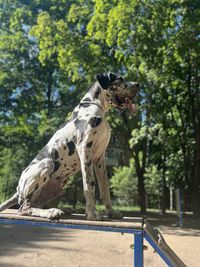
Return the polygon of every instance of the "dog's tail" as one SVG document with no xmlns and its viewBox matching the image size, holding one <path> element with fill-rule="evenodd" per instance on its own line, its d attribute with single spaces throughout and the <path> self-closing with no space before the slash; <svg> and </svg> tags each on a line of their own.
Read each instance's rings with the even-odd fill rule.
<svg viewBox="0 0 200 267">
<path fill-rule="evenodd" d="M 0 212 L 13 206 L 13 205 L 18 203 L 18 193 L 15 193 L 12 197 L 0 205 Z"/>
</svg>

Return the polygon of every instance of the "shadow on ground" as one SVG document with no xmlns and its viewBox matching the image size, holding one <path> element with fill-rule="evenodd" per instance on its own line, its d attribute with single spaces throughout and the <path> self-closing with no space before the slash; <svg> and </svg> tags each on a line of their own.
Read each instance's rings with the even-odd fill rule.
<svg viewBox="0 0 200 267">
<path fill-rule="evenodd" d="M 17 254 L 24 253 L 24 251 L 33 252 L 38 248 L 41 247 L 41 243 L 45 243 L 45 249 L 63 250 L 64 251 L 69 250 L 69 247 L 66 248 L 66 239 L 68 243 L 73 237 L 69 229 L 68 231 L 66 228 L 64 232 L 62 229 L 52 228 L 45 228 L 34 227 L 19 225 L 0 225 L 0 256 L 6 256 L 13 257 Z M 57 245 L 54 241 L 58 241 L 61 242 Z M 56 246 L 52 246 L 52 244 L 56 244 Z M 17 265 L 13 265 L 13 267 L 17 267 Z M 0 259 L 0 267 L 1 265 L 1 261 Z M 63 241 L 63 246 L 61 245 Z"/>
</svg>

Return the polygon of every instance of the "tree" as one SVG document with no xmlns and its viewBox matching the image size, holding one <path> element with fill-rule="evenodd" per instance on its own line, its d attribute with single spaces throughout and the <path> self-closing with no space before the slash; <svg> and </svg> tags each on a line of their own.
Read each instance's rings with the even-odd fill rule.
<svg viewBox="0 0 200 267">
<path fill-rule="evenodd" d="M 141 211 L 146 212 L 146 203 L 145 199 L 148 182 L 154 181 L 156 186 L 160 183 L 160 193 L 163 205 L 162 210 L 165 211 L 165 195 L 169 186 L 182 187 L 192 195 L 194 212 L 199 213 L 200 161 L 200 122 L 199 57 L 200 53 L 199 36 L 199 25 L 200 5 L 199 1 L 178 0 L 127 0 L 114 1 L 100 0 L 55 1 L 14 1 L 0 2 L 0 19 L 1 23 L 0 50 L 0 59 L 3 64 L 0 73 L 1 103 L 2 110 L 0 115 L 2 120 L 1 134 L 2 158 L 3 169 L 6 168 L 6 149 L 18 149 L 20 143 L 30 152 L 29 158 L 45 143 L 54 130 L 61 122 L 64 114 L 68 114 L 76 104 L 94 79 L 96 73 L 108 71 L 113 71 L 126 76 L 128 80 L 139 81 L 140 87 L 138 98 L 138 111 L 136 117 L 131 117 L 125 112 L 120 115 L 115 111 L 109 111 L 108 120 L 112 126 L 113 132 L 120 141 L 124 149 L 123 164 L 128 165 L 129 158 L 133 158 L 138 181 Z M 160 176 L 159 181 L 154 169 Z M 154 173 L 157 179 L 151 179 Z M 3 181 L 7 177 L 3 175 Z"/>
<path fill-rule="evenodd" d="M 117 202 L 121 205 L 125 205 L 129 206 L 138 205 L 138 204 L 137 181 L 133 163 L 131 161 L 129 166 L 117 167 L 114 168 L 114 173 L 111 179 L 111 189 L 115 197 L 117 197 Z"/>
</svg>

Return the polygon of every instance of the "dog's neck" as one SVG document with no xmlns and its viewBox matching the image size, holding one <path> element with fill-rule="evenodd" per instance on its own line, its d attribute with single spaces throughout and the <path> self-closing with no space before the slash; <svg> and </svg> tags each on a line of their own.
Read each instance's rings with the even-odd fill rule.
<svg viewBox="0 0 200 267">
<path fill-rule="evenodd" d="M 85 95 L 81 101 L 81 103 L 85 102 L 90 103 L 91 101 L 91 104 L 95 104 L 100 107 L 103 112 L 107 112 L 109 108 L 109 104 L 111 99 L 111 96 L 109 92 L 105 90 L 103 90 L 97 81 L 96 81 L 89 90 L 87 94 Z"/>
</svg>

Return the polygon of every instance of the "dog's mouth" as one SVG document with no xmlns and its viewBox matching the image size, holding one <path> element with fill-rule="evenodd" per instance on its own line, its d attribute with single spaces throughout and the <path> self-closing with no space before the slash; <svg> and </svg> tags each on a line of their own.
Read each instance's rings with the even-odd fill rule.
<svg viewBox="0 0 200 267">
<path fill-rule="evenodd" d="M 119 90 L 115 90 L 114 92 L 114 96 L 115 100 L 114 101 L 117 109 L 118 109 L 121 111 L 128 109 L 131 114 L 135 113 L 136 109 L 136 105 L 133 102 L 134 99 L 137 93 L 139 88 L 139 84 L 136 82 L 126 82 L 125 85 L 125 87 L 119 87 Z"/>
<path fill-rule="evenodd" d="M 116 103 L 116 108 L 120 110 L 121 111 L 126 110 L 124 109 L 130 110 L 128 111 L 132 114 L 135 113 L 136 109 L 136 105 L 133 102 L 134 97 L 135 99 L 136 94 L 132 95 L 126 96 L 120 96 L 116 95 L 115 97 Z"/>
</svg>

